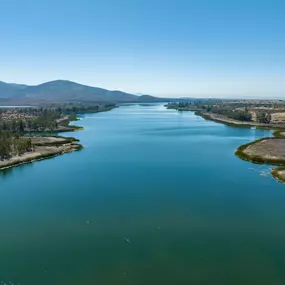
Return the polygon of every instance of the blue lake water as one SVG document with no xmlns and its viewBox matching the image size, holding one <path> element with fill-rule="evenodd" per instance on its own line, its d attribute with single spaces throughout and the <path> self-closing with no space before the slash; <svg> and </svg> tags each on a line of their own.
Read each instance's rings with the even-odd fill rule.
<svg viewBox="0 0 285 285">
<path fill-rule="evenodd" d="M 83 131 L 64 134 L 76 136 L 86 148 L 81 151 L 0 172 L 0 282 L 28 285 L 89 285 L 93 284 L 108 285 L 173 285 L 191 284 L 208 285 L 285 285 L 285 185 L 277 182 L 270 176 L 262 177 L 258 171 L 269 171 L 269 166 L 255 165 L 238 159 L 234 154 L 235 149 L 241 145 L 262 137 L 272 135 L 270 131 L 231 127 L 205 120 L 191 112 L 177 112 L 156 104 L 122 106 L 109 112 L 83 115 L 77 124 L 84 127 Z"/>
</svg>

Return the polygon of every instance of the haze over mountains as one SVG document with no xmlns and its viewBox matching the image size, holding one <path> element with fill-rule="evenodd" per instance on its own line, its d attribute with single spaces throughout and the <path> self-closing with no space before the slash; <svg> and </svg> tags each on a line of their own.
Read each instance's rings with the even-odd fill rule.
<svg viewBox="0 0 285 285">
<path fill-rule="evenodd" d="M 112 91 L 101 88 L 88 86 L 65 80 L 56 80 L 33 86 L 18 84 L 0 82 L 0 98 L 2 101 L 21 102 L 97 102 L 142 102 L 163 101 L 163 98 L 158 98 L 147 95 L 136 96 L 138 95 L 131 94 L 116 90 Z"/>
</svg>

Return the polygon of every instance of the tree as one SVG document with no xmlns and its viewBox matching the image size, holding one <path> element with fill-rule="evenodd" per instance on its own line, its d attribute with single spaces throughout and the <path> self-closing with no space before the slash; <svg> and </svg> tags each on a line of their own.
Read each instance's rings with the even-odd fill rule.
<svg viewBox="0 0 285 285">
<path fill-rule="evenodd" d="M 25 124 L 23 120 L 20 120 L 19 123 L 19 131 L 23 133 L 25 129 Z"/>
<path fill-rule="evenodd" d="M 261 111 L 260 111 L 256 113 L 256 118 L 257 122 L 262 123 L 270 123 L 271 121 L 271 114 Z"/>
</svg>

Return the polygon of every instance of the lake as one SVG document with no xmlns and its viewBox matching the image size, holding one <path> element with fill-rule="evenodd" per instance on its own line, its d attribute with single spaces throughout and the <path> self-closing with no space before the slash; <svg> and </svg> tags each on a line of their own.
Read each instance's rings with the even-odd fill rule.
<svg viewBox="0 0 285 285">
<path fill-rule="evenodd" d="M 81 151 L 26 165 L 0 172 L 0 284 L 45 285 L 122 285 L 180 285 L 185 284 L 214 285 L 285 285 L 285 185 L 277 182 L 270 176 L 262 177 L 259 171 L 269 171 L 269 166 L 255 165 L 238 159 L 234 154 L 235 149 L 241 145 L 262 137 L 271 135 L 271 131 L 232 127 L 205 120 L 191 112 L 180 112 L 165 109 L 161 104 L 145 105 L 126 105 L 108 112 L 83 115 L 77 124 L 84 127 L 83 131 L 64 134 L 80 139 L 85 148 Z"/>
</svg>

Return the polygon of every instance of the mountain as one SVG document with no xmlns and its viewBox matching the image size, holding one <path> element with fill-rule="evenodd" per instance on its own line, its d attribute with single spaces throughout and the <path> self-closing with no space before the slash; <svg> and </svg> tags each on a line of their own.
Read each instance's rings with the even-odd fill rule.
<svg viewBox="0 0 285 285">
<path fill-rule="evenodd" d="M 63 80 L 56 80 L 35 86 L 31 86 L 21 91 L 24 97 L 28 99 L 36 100 L 57 101 L 86 101 L 109 102 L 113 101 L 120 102 L 126 102 L 136 100 L 137 96 L 119 91 L 110 91 L 105 89 L 94 87 L 87 86 L 79 84 L 74 82 Z"/>
<path fill-rule="evenodd" d="M 17 84 L 11 83 L 7 83 L 0 81 L 0 97 L 3 98 L 10 98 L 16 96 L 22 90 L 28 87 L 27 85 Z"/>
<path fill-rule="evenodd" d="M 15 84 L 11 84 L 0 82 L 0 99 L 3 98 L 12 100 L 21 100 L 21 102 L 92 102 L 127 102 L 146 102 L 161 101 L 162 99 L 147 95 L 138 96 L 120 91 L 112 91 L 101 88 L 88 86 L 65 80 L 58 80 L 54 81 L 48 82 L 35 86 L 31 86 Z"/>
<path fill-rule="evenodd" d="M 154 102 L 159 101 L 165 101 L 165 99 L 163 98 L 159 98 L 149 95 L 142 95 L 138 96 L 140 102 L 151 102 L 156 101 Z"/>
</svg>

